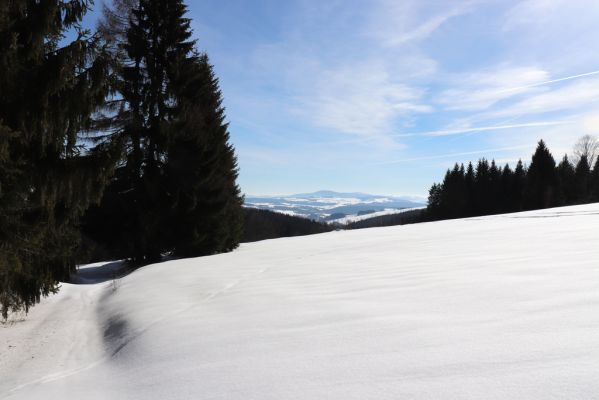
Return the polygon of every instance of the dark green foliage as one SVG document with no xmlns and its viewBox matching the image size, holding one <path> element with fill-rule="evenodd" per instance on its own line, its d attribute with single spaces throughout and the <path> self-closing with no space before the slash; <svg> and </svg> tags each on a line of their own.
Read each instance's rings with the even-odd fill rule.
<svg viewBox="0 0 599 400">
<path fill-rule="evenodd" d="M 472 215 L 482 215 L 489 212 L 488 208 L 491 202 L 490 200 L 491 192 L 490 188 L 491 182 L 489 171 L 489 165 L 487 159 L 483 159 L 478 162 L 475 173 L 475 183 L 473 197 L 473 204 Z"/>
<path fill-rule="evenodd" d="M 557 173 L 559 181 L 561 200 L 566 204 L 571 204 L 575 203 L 578 199 L 577 187 L 576 180 L 575 170 L 568 158 L 566 154 L 558 165 L 557 169 Z"/>
<path fill-rule="evenodd" d="M 527 171 L 524 166 L 521 160 L 519 160 L 514 171 L 511 184 L 510 192 L 508 198 L 508 202 L 506 210 L 510 212 L 517 211 L 521 211 L 523 206 L 523 199 L 526 182 L 526 177 Z"/>
<path fill-rule="evenodd" d="M 99 146 L 92 150 L 80 147 L 81 132 L 93 129 L 92 114 L 106 97 L 107 55 L 101 51 L 95 38 L 78 27 L 91 2 L 83 0 L 49 1 L 10 0 L 0 2 L 0 301 L 2 317 L 6 318 L 9 311 L 26 310 L 44 296 L 57 290 L 58 281 L 67 279 L 74 266 L 73 255 L 79 241 L 78 220 L 90 203 L 98 200 L 105 182 L 112 171 L 114 153 L 108 146 Z M 69 43 L 61 44 L 67 30 L 77 31 L 77 39 Z"/>
<path fill-rule="evenodd" d="M 191 38 L 190 20 L 185 18 L 186 8 L 181 0 L 120 0 L 117 9 L 108 13 L 102 26 L 107 41 L 117 41 L 111 46 L 121 60 L 117 89 L 120 104 L 116 117 L 116 138 L 126 145 L 124 158 L 99 207 L 90 211 L 86 220 L 85 231 L 90 238 L 119 257 L 128 258 L 137 263 L 156 262 L 166 253 L 182 256 L 198 256 L 233 250 L 238 244 L 243 230 L 242 197 L 236 183 L 237 167 L 234 150 L 230 144 L 219 85 L 207 56 L 196 52 L 195 43 Z"/>
<path fill-rule="evenodd" d="M 591 170 L 589 165 L 588 160 L 586 155 L 582 155 L 576 167 L 575 172 L 576 198 L 577 201 L 582 202 L 588 202 L 590 199 Z"/>
<path fill-rule="evenodd" d="M 596 163 L 592 172 L 589 167 L 586 156 L 582 155 L 575 170 L 566 155 L 557 167 L 553 158 L 542 140 L 540 141 L 528 171 L 520 159 L 513 172 L 508 164 L 503 168 L 498 168 L 493 160 L 490 165 L 486 159 L 479 160 L 475 172 L 471 162 L 466 171 L 456 165 L 451 171 L 447 171 L 443 184 L 433 184 L 429 192 L 429 199 L 426 219 L 444 219 L 520 211 L 526 209 L 535 209 L 566 204 L 577 204 L 593 201 L 599 201 L 599 169 Z"/>
<path fill-rule="evenodd" d="M 243 224 L 242 201 L 239 189 L 235 182 L 237 177 L 237 166 L 233 148 L 229 143 L 229 139 L 218 81 L 213 72 L 206 55 L 202 55 L 190 67 L 194 68 L 190 81 L 181 85 L 188 93 L 182 108 L 183 117 L 175 129 L 168 151 L 169 161 L 166 166 L 167 190 L 174 200 L 171 206 L 174 212 L 169 221 L 172 244 L 175 254 L 182 256 L 194 256 L 229 251 L 236 247 L 240 238 Z"/>
<path fill-rule="evenodd" d="M 443 211 L 451 218 L 457 217 L 463 214 L 466 208 L 466 197 L 465 174 L 463 165 L 459 166 L 455 164 L 453 169 L 447 172 L 442 186 L 444 189 L 441 196 L 441 203 Z"/>
<path fill-rule="evenodd" d="M 541 140 L 538 145 L 536 150 L 532 157 L 532 161 L 528 170 L 527 177 L 526 188 L 524 198 L 524 209 L 531 210 L 544 208 L 559 205 L 559 198 L 558 183 L 555 160 L 547 148 L 544 142 Z"/>
<path fill-rule="evenodd" d="M 501 173 L 500 183 L 497 187 L 498 191 L 497 196 L 497 212 L 506 212 L 510 210 L 509 206 L 511 202 L 510 196 L 512 191 L 512 186 L 514 182 L 514 173 L 507 163 L 502 170 Z"/>
<path fill-rule="evenodd" d="M 300 236 L 328 232 L 334 230 L 333 226 L 303 218 L 276 213 L 271 211 L 249 208 L 243 209 L 244 219 L 244 225 L 243 242 L 251 242 L 261 240 L 283 237 Z"/>
<path fill-rule="evenodd" d="M 431 218 L 435 219 L 439 218 L 443 218 L 445 214 L 442 206 L 442 202 L 443 186 L 435 183 L 432 186 L 429 191 L 427 211 L 431 217 Z"/>
<path fill-rule="evenodd" d="M 487 211 L 490 213 L 496 213 L 501 212 L 501 200 L 502 172 L 501 168 L 498 168 L 494 160 L 492 160 L 489 170 L 489 183 L 488 206 Z"/>
<path fill-rule="evenodd" d="M 425 209 L 417 209 L 396 214 L 392 214 L 374 217 L 363 220 L 350 223 L 345 226 L 345 229 L 359 229 L 376 227 L 380 227 L 402 225 L 424 222 L 429 221 L 430 217 Z"/>
<path fill-rule="evenodd" d="M 464 181 L 466 201 L 466 205 L 465 208 L 467 213 L 471 213 L 473 208 L 475 184 L 475 174 L 473 164 L 469 162 L 465 172 Z"/>
<path fill-rule="evenodd" d="M 597 158 L 591 175 L 590 189 L 591 197 L 591 201 L 595 201 L 595 202 L 599 201 L 599 158 Z"/>
</svg>

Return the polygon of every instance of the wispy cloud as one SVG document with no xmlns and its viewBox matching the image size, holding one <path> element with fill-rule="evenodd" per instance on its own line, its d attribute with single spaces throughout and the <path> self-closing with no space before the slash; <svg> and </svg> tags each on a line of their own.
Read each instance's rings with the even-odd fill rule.
<svg viewBox="0 0 599 400">
<path fill-rule="evenodd" d="M 360 138 L 372 139 L 370 143 L 392 147 L 396 149 L 403 147 L 390 138 L 397 125 L 407 127 L 420 115 L 435 112 L 434 106 L 428 102 L 426 84 L 437 71 L 436 61 L 416 49 L 396 51 L 386 48 L 389 40 L 397 40 L 396 31 L 377 30 L 376 35 L 372 31 L 373 27 L 387 27 L 389 12 L 384 12 L 386 6 L 391 7 L 393 2 L 383 0 L 374 2 L 374 7 L 364 9 L 357 13 L 349 12 L 346 2 L 341 2 L 318 6 L 313 3 L 308 7 L 310 18 L 322 19 L 325 13 L 337 30 L 348 32 L 360 32 L 358 41 L 349 40 L 342 43 L 344 51 L 340 52 L 338 32 L 323 28 L 323 34 L 318 41 L 311 41 L 313 24 L 308 23 L 300 29 L 294 27 L 277 42 L 260 45 L 254 51 L 252 63 L 260 69 L 258 73 L 263 87 L 271 83 L 281 91 L 275 94 L 280 105 L 274 105 L 271 113 L 278 115 L 285 114 L 292 120 L 297 120 L 318 130 Z M 416 27 L 418 34 L 410 34 L 413 39 L 435 29 L 440 24 L 431 24 L 427 15 L 415 13 L 402 19 L 406 26 Z M 459 13 L 453 9 L 443 18 L 448 18 Z M 419 2 L 409 1 L 411 7 L 417 8 Z M 248 109 L 257 108 L 252 104 L 248 104 Z"/>
<path fill-rule="evenodd" d="M 472 1 L 455 1 L 444 3 L 433 3 L 415 0 L 396 1 L 392 0 L 384 0 L 379 2 L 377 7 L 371 18 L 371 22 L 368 26 L 368 34 L 373 37 L 384 47 L 392 47 L 426 39 L 435 32 L 444 24 L 453 18 L 468 13 L 472 7 Z"/>
<path fill-rule="evenodd" d="M 416 113 L 428 113 L 433 111 L 432 107 L 422 102 L 424 91 L 397 81 L 387 70 L 385 63 L 369 64 L 346 66 L 323 73 L 320 78 L 313 82 L 312 91 L 301 100 L 306 117 L 310 116 L 316 124 L 340 132 L 369 137 L 388 136 L 392 129 L 392 123 L 395 118 Z"/>
<path fill-rule="evenodd" d="M 565 2 L 562 0 L 526 0 L 520 2 L 510 9 L 506 15 L 503 25 L 503 30 L 512 30 L 523 26 L 527 27 L 536 24 L 547 22 L 547 20 L 552 18 L 555 13 Z"/>
</svg>

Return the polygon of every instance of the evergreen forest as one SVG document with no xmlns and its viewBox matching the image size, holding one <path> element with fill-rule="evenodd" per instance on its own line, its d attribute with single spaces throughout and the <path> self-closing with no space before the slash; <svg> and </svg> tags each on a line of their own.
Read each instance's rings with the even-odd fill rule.
<svg viewBox="0 0 599 400">
<path fill-rule="evenodd" d="M 558 164 L 542 139 L 538 144 L 528 167 L 520 159 L 513 169 L 509 165 L 499 166 L 492 160 L 481 159 L 474 166 L 471 162 L 467 166 L 455 164 L 453 168 L 447 171 L 442 183 L 432 185 L 429 191 L 427 214 L 429 220 L 456 218 L 513 212 L 587 203 L 599 201 L 599 160 L 596 153 L 597 148 L 596 141 L 591 141 L 594 145 L 581 152 L 574 151 L 577 161 L 572 163 L 566 154 Z M 581 138 L 587 141 L 593 138 Z"/>
<path fill-rule="evenodd" d="M 0 310 L 4 318 L 12 311 L 27 310 L 44 296 L 58 291 L 60 281 L 67 281 L 78 263 L 96 251 L 138 265 L 159 261 L 165 255 L 184 257 L 206 255 L 233 250 L 240 242 L 243 226 L 242 195 L 236 182 L 238 170 L 235 152 L 231 144 L 219 84 L 207 54 L 200 52 L 193 38 L 184 0 L 118 0 L 105 9 L 96 30 L 84 28 L 83 19 L 94 4 L 89 0 L 9 0 L 0 2 Z"/>
</svg>

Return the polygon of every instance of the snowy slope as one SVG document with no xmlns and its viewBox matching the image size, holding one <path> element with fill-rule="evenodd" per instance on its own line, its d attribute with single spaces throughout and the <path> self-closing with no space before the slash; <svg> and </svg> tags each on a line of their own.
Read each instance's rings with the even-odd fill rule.
<svg viewBox="0 0 599 400">
<path fill-rule="evenodd" d="M 246 244 L 232 254 L 175 261 L 145 267 L 114 283 L 102 276 L 99 266 L 89 266 L 85 281 L 106 280 L 98 284 L 64 285 L 60 293 L 34 308 L 26 320 L 0 329 L 0 398 L 17 399 L 491 399 L 599 399 L 599 204 L 517 214 L 332 233 Z"/>
</svg>

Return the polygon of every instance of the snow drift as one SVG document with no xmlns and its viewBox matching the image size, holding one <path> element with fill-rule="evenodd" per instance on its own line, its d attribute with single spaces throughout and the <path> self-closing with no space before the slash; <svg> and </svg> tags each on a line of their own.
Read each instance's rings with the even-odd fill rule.
<svg viewBox="0 0 599 400">
<path fill-rule="evenodd" d="M 329 233 L 246 244 L 231 254 L 167 262 L 142 268 L 116 281 L 99 265 L 86 266 L 80 285 L 64 284 L 59 294 L 43 301 L 26 319 L 0 328 L 0 398 L 17 399 L 376 399 L 500 399 L 599 398 L 599 204 L 395 227 Z"/>
</svg>

